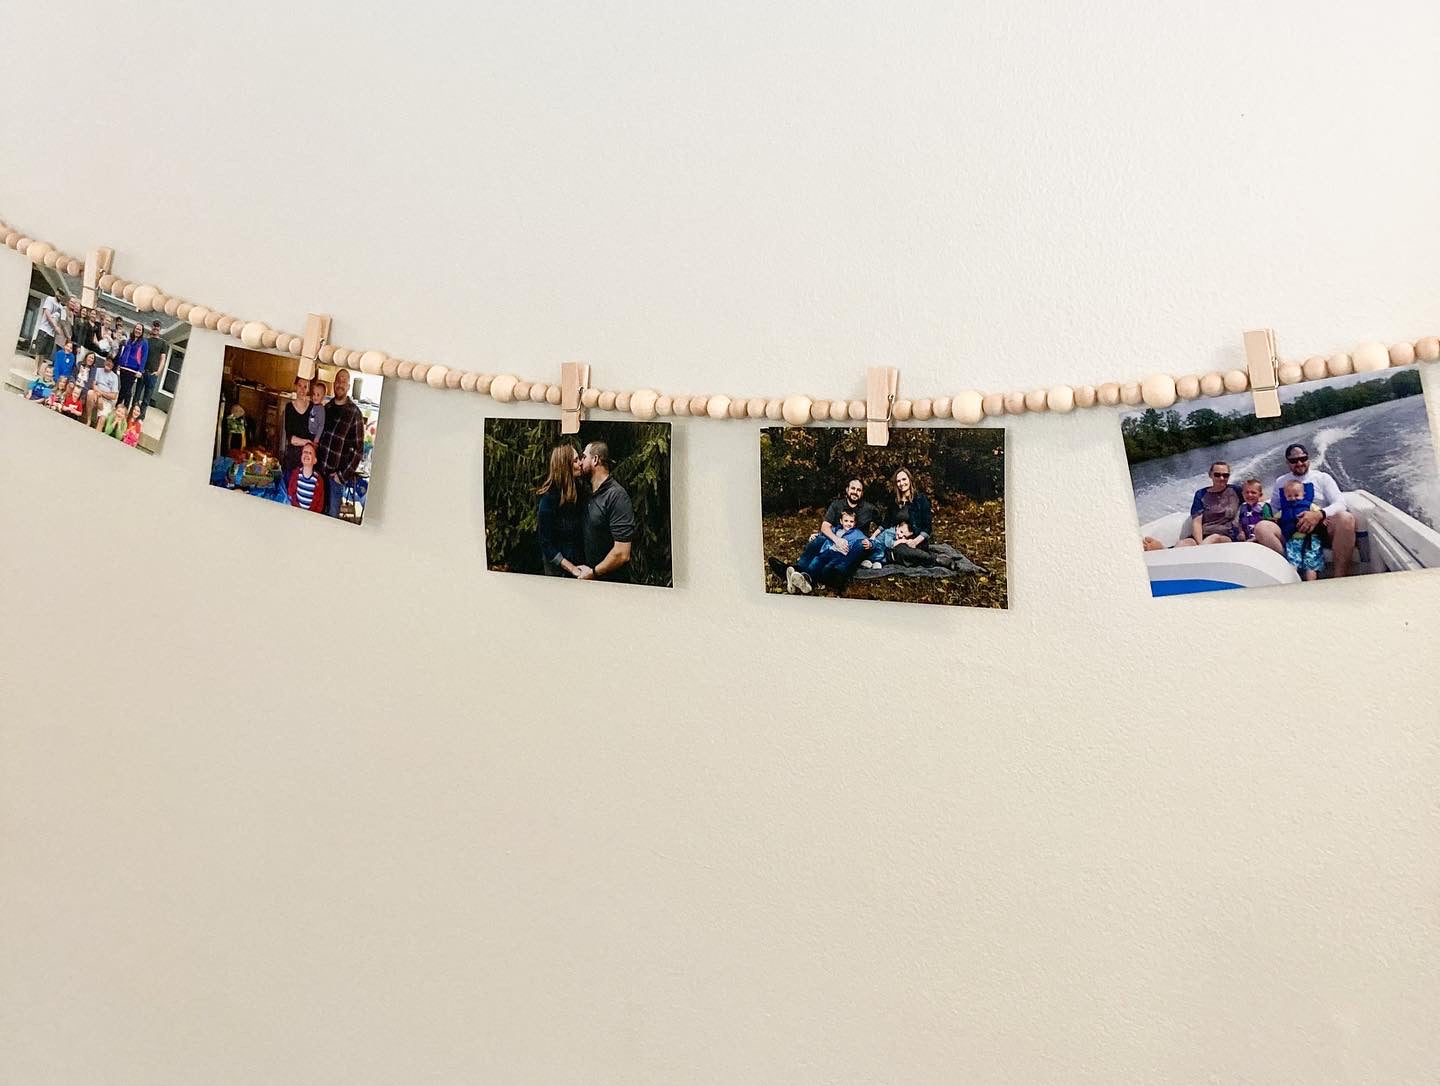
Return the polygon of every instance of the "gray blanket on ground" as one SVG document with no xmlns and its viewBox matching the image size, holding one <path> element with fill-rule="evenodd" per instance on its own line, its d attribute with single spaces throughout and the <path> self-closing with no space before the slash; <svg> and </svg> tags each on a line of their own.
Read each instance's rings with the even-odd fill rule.
<svg viewBox="0 0 1440 1086">
<path fill-rule="evenodd" d="M 922 566 L 888 563 L 877 569 L 857 568 L 854 574 L 855 580 L 868 580 L 894 575 L 905 577 L 944 578 L 965 574 L 988 573 L 984 568 L 972 562 L 958 550 L 944 544 L 932 544 L 928 549 L 932 555 L 943 556 L 951 561 L 952 566 L 934 565 Z"/>
</svg>

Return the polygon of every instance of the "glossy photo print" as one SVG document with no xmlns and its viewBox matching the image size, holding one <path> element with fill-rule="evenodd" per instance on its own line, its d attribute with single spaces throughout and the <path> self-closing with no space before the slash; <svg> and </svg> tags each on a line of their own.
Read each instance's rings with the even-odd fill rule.
<svg viewBox="0 0 1440 1086">
<path fill-rule="evenodd" d="M 1139 540 L 1153 596 L 1296 584 L 1440 567 L 1440 477 L 1418 367 L 1411 366 L 1280 387 L 1281 417 L 1257 419 L 1250 392 L 1184 403 L 1168 410 L 1140 409 L 1123 414 L 1121 425 L 1139 523 Z"/>
<path fill-rule="evenodd" d="M 559 420 L 486 418 L 484 438 L 484 498 L 487 566 L 491 571 L 543 575 L 563 580 L 672 587 L 671 509 L 671 427 L 668 423 L 582 422 L 579 434 L 561 435 Z"/>
<path fill-rule="evenodd" d="M 865 427 L 765 428 L 760 433 L 761 511 L 765 588 L 769 593 L 995 608 L 1007 607 L 1004 430 L 996 428 L 892 427 L 888 446 L 870 446 Z"/>
<path fill-rule="evenodd" d="M 299 377 L 300 360 L 292 356 L 230 346 L 226 348 L 210 480 L 212 485 L 345 522 L 362 523 L 369 494 L 372 457 L 380 415 L 384 377 L 320 363 L 313 378 Z"/>
<path fill-rule="evenodd" d="M 125 446 L 153 455 L 160 449 L 177 391 L 191 326 L 161 312 L 141 311 L 122 299 L 97 290 L 95 307 L 82 306 L 82 281 L 53 268 L 34 266 L 18 340 L 4 386 L 13 394 Z"/>
</svg>

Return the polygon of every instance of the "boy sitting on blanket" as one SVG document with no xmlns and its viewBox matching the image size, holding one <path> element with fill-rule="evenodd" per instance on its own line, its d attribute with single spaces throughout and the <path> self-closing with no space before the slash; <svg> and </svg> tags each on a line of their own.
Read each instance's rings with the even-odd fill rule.
<svg viewBox="0 0 1440 1086">
<path fill-rule="evenodd" d="M 898 544 L 909 544 L 914 537 L 908 521 L 902 519 L 894 526 L 883 529 L 872 541 L 873 547 L 872 554 L 873 558 L 861 562 L 862 568 L 877 569 L 882 568 L 885 563 L 893 558 L 893 549 Z"/>
</svg>

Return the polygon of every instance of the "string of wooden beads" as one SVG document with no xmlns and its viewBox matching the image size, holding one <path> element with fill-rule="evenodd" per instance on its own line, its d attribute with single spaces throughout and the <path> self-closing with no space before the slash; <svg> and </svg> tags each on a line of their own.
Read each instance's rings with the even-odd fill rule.
<svg viewBox="0 0 1440 1086">
<path fill-rule="evenodd" d="M 1159 372 L 1137 381 L 985 393 L 971 388 L 940 398 L 895 399 L 891 409 L 895 422 L 953 419 L 968 426 L 999 416 L 1043 413 L 1068 414 L 1079 408 L 1126 405 L 1168 409 L 1178 402 L 1245 392 L 1251 385 L 1247 371 L 1238 368 L 1177 376 Z M 732 397 L 722 394 L 683 396 L 648 388 L 626 391 L 586 388 L 581 396 L 583 407 L 627 413 L 642 421 L 671 416 L 779 421 L 796 428 L 814 422 L 864 421 L 868 408 L 864 399 L 814 399 L 800 394 L 781 397 Z M 478 393 L 502 403 L 527 402 L 557 406 L 560 402 L 560 385 L 513 376 L 478 373 L 434 363 L 397 359 L 375 349 L 358 350 L 327 343 L 317 352 L 320 363 L 441 388 Z M 253 349 L 275 350 L 298 357 L 304 341 L 300 334 L 276 330 L 259 320 L 246 320 L 170 295 L 154 284 L 138 284 L 107 272 L 97 280 L 99 289 L 132 305 L 138 312 L 157 311 L 198 328 L 215 331 Z M 1440 335 L 1387 344 L 1372 340 L 1348 352 L 1279 362 L 1275 371 L 1280 384 L 1289 385 L 1440 360 Z M 84 271 L 84 262 L 0 222 L 0 240 L 35 264 L 77 277 Z"/>
</svg>

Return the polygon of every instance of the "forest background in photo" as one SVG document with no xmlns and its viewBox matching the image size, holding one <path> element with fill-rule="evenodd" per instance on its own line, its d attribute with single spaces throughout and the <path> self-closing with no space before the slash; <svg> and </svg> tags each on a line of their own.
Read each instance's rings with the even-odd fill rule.
<svg viewBox="0 0 1440 1086">
<path fill-rule="evenodd" d="M 1128 462 L 1134 464 L 1225 443 L 1243 437 L 1265 433 L 1423 393 L 1419 371 L 1413 368 L 1391 375 L 1382 375 L 1342 387 L 1326 387 L 1304 392 L 1283 404 L 1282 415 L 1274 418 L 1257 418 L 1252 408 L 1222 413 L 1205 406 L 1186 411 L 1149 409 L 1123 417 L 1121 426 Z"/>
<path fill-rule="evenodd" d="M 538 488 L 546 479 L 550 452 L 563 441 L 582 451 L 587 442 L 602 441 L 610 448 L 613 478 L 629 493 L 638 531 L 632 548 L 631 575 L 633 582 L 668 588 L 672 583 L 671 521 L 671 426 L 665 423 L 583 422 L 579 434 L 561 435 L 559 420 L 487 418 L 484 433 L 484 494 L 487 566 L 492 571 L 543 574 L 537 537 Z"/>
</svg>

